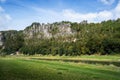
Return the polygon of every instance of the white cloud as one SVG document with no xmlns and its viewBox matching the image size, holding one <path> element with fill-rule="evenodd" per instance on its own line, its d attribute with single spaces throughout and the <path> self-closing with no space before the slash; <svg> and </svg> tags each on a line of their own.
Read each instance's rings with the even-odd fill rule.
<svg viewBox="0 0 120 80">
<path fill-rule="evenodd" d="M 60 12 L 58 12 L 51 10 L 43 9 L 39 8 L 35 8 L 33 9 L 39 12 L 39 13 L 44 15 L 44 16 L 48 15 L 47 16 L 45 20 L 49 21 L 48 22 L 53 20 L 54 21 L 62 21 L 63 20 L 75 22 L 80 22 L 84 20 L 88 20 L 88 22 L 100 22 L 105 20 L 114 19 L 120 18 L 120 0 L 119 2 L 115 8 L 111 10 L 105 10 L 98 12 L 85 13 L 85 14 L 78 12 L 75 11 L 70 9 L 65 9 Z"/>
<path fill-rule="evenodd" d="M 0 0 L 0 2 L 6 2 L 6 0 Z"/>
<path fill-rule="evenodd" d="M 51 15 L 56 15 L 58 13 L 52 10 L 39 8 L 37 7 L 32 7 L 32 9 L 34 9 L 36 11 L 42 13 L 40 12 Z"/>
<path fill-rule="evenodd" d="M 119 3 L 113 11 L 114 17 L 117 18 L 119 17 L 120 19 L 120 0 Z"/>
<path fill-rule="evenodd" d="M 88 13 L 86 14 L 78 13 L 72 10 L 66 10 L 68 9 L 64 10 L 63 9 L 62 15 L 63 13 L 63 17 L 67 18 L 69 20 L 73 21 L 78 22 L 82 20 L 88 20 L 86 19 L 92 20 L 98 15 L 95 13 Z"/>
<path fill-rule="evenodd" d="M 111 19 L 113 16 L 112 12 L 108 11 L 103 11 L 96 13 L 98 12 L 94 13 L 88 13 L 84 14 L 75 12 L 75 11 L 70 10 L 66 10 L 64 11 L 63 12 L 63 16 L 67 18 L 67 19 L 72 21 L 79 22 L 83 20 L 88 20 L 90 22 L 97 22 L 105 20 Z"/>
<path fill-rule="evenodd" d="M 0 5 L 0 12 L 4 12 L 4 10 Z"/>
<path fill-rule="evenodd" d="M 8 27 L 7 24 L 8 23 L 9 23 L 11 19 L 12 19 L 10 15 L 6 13 L 4 9 L 0 6 L 0 31 L 3 30 Z"/>
<path fill-rule="evenodd" d="M 100 0 L 103 4 L 108 5 L 109 5 L 113 4 L 115 0 Z"/>
<path fill-rule="evenodd" d="M 7 14 L 0 14 L 0 22 L 1 24 L 0 25 L 6 22 L 7 22 L 13 18 L 9 17 L 11 16 Z"/>
</svg>

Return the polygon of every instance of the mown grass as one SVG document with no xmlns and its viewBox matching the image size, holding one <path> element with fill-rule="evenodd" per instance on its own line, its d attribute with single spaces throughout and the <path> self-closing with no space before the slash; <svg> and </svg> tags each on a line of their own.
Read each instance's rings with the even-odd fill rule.
<svg viewBox="0 0 120 80">
<path fill-rule="evenodd" d="M 93 60 L 106 61 L 120 61 L 120 55 L 88 55 L 74 56 L 63 56 L 65 55 L 61 56 L 57 55 L 56 56 L 48 55 L 30 55 L 32 56 L 26 55 L 11 55 L 13 56 L 8 56 L 6 57 L 10 57 L 14 58 L 12 57 L 17 58 L 17 57 L 20 58 L 44 58 L 45 60 L 45 58 L 49 59 L 47 58 L 52 59 L 72 59 L 75 60 L 73 59 L 77 60 L 79 59 L 80 60 Z"/>
<path fill-rule="evenodd" d="M 120 80 L 119 75 L 120 77 L 120 67 L 117 67 L 112 65 L 106 66 L 108 65 L 102 65 L 98 64 L 94 65 L 92 64 L 74 63 L 68 62 L 54 61 L 36 60 L 31 59 L 27 58 L 0 58 L 0 80 Z"/>
</svg>

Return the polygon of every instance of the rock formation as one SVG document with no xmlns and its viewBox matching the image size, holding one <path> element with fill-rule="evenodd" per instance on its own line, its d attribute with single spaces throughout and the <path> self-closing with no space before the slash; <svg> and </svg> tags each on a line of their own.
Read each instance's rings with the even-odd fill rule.
<svg viewBox="0 0 120 80">
<path fill-rule="evenodd" d="M 65 36 L 72 35 L 73 33 L 70 27 L 71 26 L 70 23 L 64 23 L 60 22 L 62 23 L 58 23 L 48 24 L 50 23 L 46 24 L 34 23 L 30 26 L 29 26 L 22 32 L 25 34 L 25 38 L 28 39 L 35 37 L 40 39 L 41 38 L 48 38 L 48 39 L 52 37 Z"/>
</svg>

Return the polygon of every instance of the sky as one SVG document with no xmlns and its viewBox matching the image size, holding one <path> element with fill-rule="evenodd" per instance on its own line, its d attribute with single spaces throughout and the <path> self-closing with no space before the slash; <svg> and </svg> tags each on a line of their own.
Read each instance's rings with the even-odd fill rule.
<svg viewBox="0 0 120 80">
<path fill-rule="evenodd" d="M 26 28 L 26 27 L 30 25 L 34 22 L 45 23 L 50 23 L 63 21 L 80 22 L 84 20 L 86 20 L 90 23 L 93 22 L 95 23 L 108 20 L 110 19 L 114 20 L 115 19 L 120 18 L 120 0 L 0 0 L 0 31 L 5 30 L 22 30 Z"/>
</svg>

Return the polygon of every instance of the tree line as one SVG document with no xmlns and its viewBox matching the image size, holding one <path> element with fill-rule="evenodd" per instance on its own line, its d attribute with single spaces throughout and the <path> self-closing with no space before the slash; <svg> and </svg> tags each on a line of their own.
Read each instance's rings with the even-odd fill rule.
<svg viewBox="0 0 120 80">
<path fill-rule="evenodd" d="M 50 55 L 48 54 L 54 55 L 58 55 L 63 56 L 61 55 L 72 56 L 83 55 L 88 54 L 86 55 L 99 54 L 99 55 L 112 54 L 116 53 L 119 54 L 120 52 L 120 19 L 116 19 L 118 20 L 112 20 L 104 21 L 100 23 L 75 23 L 71 22 L 63 21 L 63 23 L 69 23 L 71 24 L 71 28 L 74 33 L 75 31 L 75 34 L 67 37 L 62 36 L 55 38 L 53 37 L 49 39 L 41 39 L 35 38 L 26 40 L 25 38 L 24 40 L 24 35 L 22 31 L 10 31 L 6 33 L 6 32 L 3 33 L 5 37 L 5 41 L 3 45 L 3 47 L 1 47 L 1 53 L 3 52 L 7 54 L 9 54 L 17 52 L 17 51 L 23 54 L 30 55 L 38 54 L 45 55 Z M 58 33 L 54 31 L 56 31 L 57 30 L 53 30 L 53 32 L 53 33 Z"/>
</svg>

